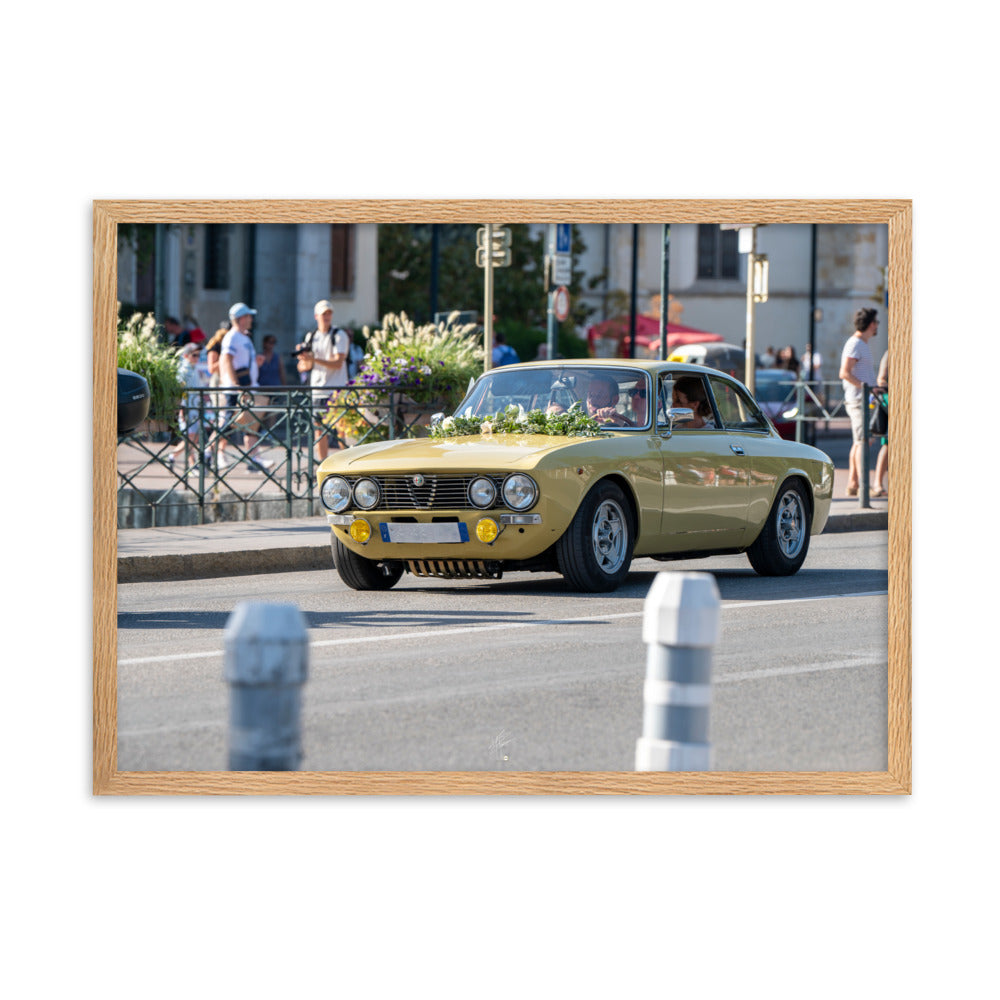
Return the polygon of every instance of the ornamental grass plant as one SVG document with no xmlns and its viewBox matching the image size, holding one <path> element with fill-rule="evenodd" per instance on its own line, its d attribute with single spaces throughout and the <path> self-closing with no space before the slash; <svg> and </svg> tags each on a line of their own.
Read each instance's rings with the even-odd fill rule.
<svg viewBox="0 0 1000 1000">
<path fill-rule="evenodd" d="M 137 312 L 124 321 L 119 314 L 117 334 L 117 366 L 137 373 L 147 380 L 150 391 L 149 421 L 165 421 L 170 427 L 176 427 L 179 407 L 185 391 L 184 383 L 178 374 L 180 359 L 179 353 L 161 338 L 154 315 Z"/>
</svg>

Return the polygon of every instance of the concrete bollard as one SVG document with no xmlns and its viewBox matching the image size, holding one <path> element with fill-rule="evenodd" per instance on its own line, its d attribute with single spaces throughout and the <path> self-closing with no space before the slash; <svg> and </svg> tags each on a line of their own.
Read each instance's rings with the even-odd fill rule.
<svg viewBox="0 0 1000 1000">
<path fill-rule="evenodd" d="M 659 572 L 649 591 L 644 604 L 643 639 L 648 645 L 644 701 L 643 733 L 636 745 L 636 771 L 702 771 L 710 769 L 709 721 L 712 690 L 712 650 L 718 639 L 720 598 L 714 576 L 706 573 Z"/>
<path fill-rule="evenodd" d="M 230 686 L 229 769 L 235 771 L 275 771 L 296 770 L 302 758 L 301 723 L 301 688 L 308 674 L 308 636 L 303 615 L 296 605 L 242 601 L 228 618 L 224 633 L 224 677 Z"/>
</svg>

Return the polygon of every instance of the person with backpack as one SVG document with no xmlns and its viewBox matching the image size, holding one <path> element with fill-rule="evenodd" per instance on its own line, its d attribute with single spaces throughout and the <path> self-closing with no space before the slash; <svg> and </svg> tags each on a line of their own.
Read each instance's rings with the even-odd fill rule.
<svg viewBox="0 0 1000 1000">
<path fill-rule="evenodd" d="M 501 332 L 495 330 L 493 339 L 494 343 L 492 354 L 492 364 L 493 368 L 511 364 L 519 363 L 520 359 L 518 354 L 513 348 L 506 344 L 504 336 Z"/>
<path fill-rule="evenodd" d="M 350 348 L 350 338 L 347 331 L 333 327 L 333 304 L 327 300 L 317 302 L 313 312 L 318 327 L 307 334 L 305 340 L 297 346 L 297 368 L 300 373 L 309 373 L 312 410 L 317 423 L 316 437 L 317 457 L 320 462 L 328 456 L 330 429 L 322 422 L 334 389 L 347 385 L 347 365 Z"/>
</svg>

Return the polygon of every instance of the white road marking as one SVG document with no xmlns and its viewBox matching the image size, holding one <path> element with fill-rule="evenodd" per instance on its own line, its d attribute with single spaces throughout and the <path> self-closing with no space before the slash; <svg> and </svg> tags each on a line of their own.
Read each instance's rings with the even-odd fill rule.
<svg viewBox="0 0 1000 1000">
<path fill-rule="evenodd" d="M 642 617 L 643 610 L 630 612 L 567 618 L 539 620 L 528 622 L 506 622 L 493 625 L 480 625 L 418 632 L 382 634 L 371 636 L 353 636 L 336 639 L 311 641 L 309 647 L 318 649 L 337 646 L 378 642 L 403 641 L 408 642 L 424 638 L 438 638 L 455 635 L 513 629 L 518 629 L 598 622 L 616 619 Z M 738 602 L 724 602 L 721 607 L 723 612 L 738 609 L 839 599 L 881 596 L 887 596 L 888 591 L 845 593 L 776 600 Z M 223 649 L 208 651 L 122 659 L 117 662 L 121 666 L 203 659 L 223 656 Z"/>
<path fill-rule="evenodd" d="M 715 675 L 712 680 L 714 685 L 737 683 L 743 681 L 834 670 L 839 670 L 882 665 L 886 664 L 886 658 L 877 656 L 866 656 L 853 659 L 784 667 L 777 667 Z"/>
</svg>

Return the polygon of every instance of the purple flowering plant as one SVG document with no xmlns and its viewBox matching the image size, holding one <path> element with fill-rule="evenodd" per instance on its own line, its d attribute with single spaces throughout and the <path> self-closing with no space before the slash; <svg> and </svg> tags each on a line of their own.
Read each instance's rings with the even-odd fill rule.
<svg viewBox="0 0 1000 1000">
<path fill-rule="evenodd" d="M 470 380 L 483 372 L 482 334 L 475 324 L 458 325 L 454 313 L 443 323 L 416 326 L 404 313 L 386 315 L 379 330 L 363 329 L 368 348 L 356 374 L 348 383 L 355 391 L 338 394 L 331 400 L 326 422 L 351 436 L 369 441 L 388 436 L 384 424 L 373 426 L 372 415 L 380 419 L 392 393 L 396 400 L 451 413 L 465 395 Z M 405 426 L 402 432 L 415 431 Z"/>
</svg>

